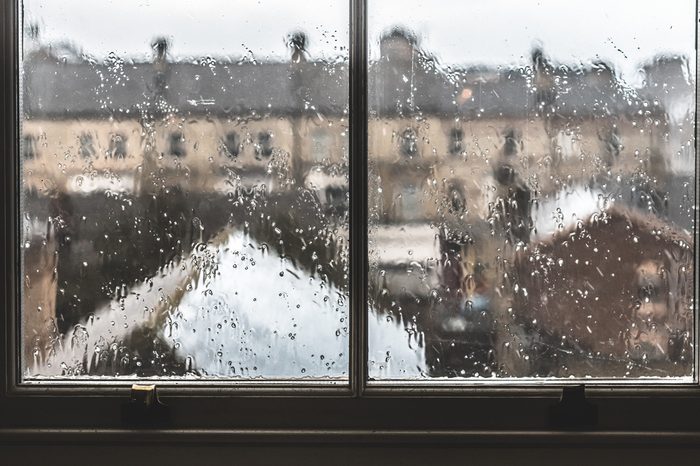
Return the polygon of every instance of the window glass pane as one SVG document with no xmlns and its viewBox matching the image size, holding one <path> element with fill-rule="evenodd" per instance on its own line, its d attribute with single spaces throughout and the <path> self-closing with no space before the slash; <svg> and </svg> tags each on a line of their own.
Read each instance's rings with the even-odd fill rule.
<svg viewBox="0 0 700 466">
<path fill-rule="evenodd" d="M 140 2 L 24 0 L 23 4 L 21 198 L 22 224 L 22 356 L 24 381 L 46 378 L 141 377 L 268 379 L 348 379 L 348 3 L 341 0 L 294 3 L 280 0 L 248 1 L 205 0 L 194 3 L 159 0 Z"/>
<path fill-rule="evenodd" d="M 519 378 L 661 379 L 693 381 L 695 156 L 695 2 L 583 1 L 420 1 L 370 0 L 369 5 L 369 376 L 373 380 L 442 378 L 504 380 Z"/>
</svg>

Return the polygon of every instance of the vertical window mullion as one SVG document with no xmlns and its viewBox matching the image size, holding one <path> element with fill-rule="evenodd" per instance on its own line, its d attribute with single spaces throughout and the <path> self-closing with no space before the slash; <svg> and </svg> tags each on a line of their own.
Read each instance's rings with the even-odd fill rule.
<svg viewBox="0 0 700 466">
<path fill-rule="evenodd" d="M 2 351 L 2 360 L 0 366 L 5 378 L 5 386 L 0 390 L 5 393 L 13 391 L 19 379 L 21 354 L 20 347 L 20 320 L 15 312 L 21 302 L 19 297 L 21 270 L 18 249 L 20 235 L 18 210 L 20 206 L 19 201 L 19 176 L 21 163 L 19 156 L 21 129 L 19 119 L 20 92 L 19 87 L 21 82 L 20 71 L 21 30 L 20 21 L 22 13 L 19 2 L 7 2 L 3 12 L 2 63 L 7 66 L 3 70 L 1 85 L 3 93 L 0 103 L 3 110 L 3 121 L 4 131 L 2 145 L 5 154 L 12 154 L 4 158 L 5 186 L 3 190 L 3 204 L 5 211 L 4 252 L 5 256 L 3 273 L 7 292 L 4 304 L 6 313 L 0 320 L 0 335 L 6 335 L 5 346 Z"/>
<path fill-rule="evenodd" d="M 695 52 L 696 56 L 695 71 L 695 114 L 693 131 L 695 136 L 693 143 L 693 149 L 695 156 L 695 175 L 694 198 L 695 206 L 693 239 L 694 237 L 694 247 L 693 256 L 694 260 L 693 277 L 693 284 L 694 310 L 693 317 L 694 321 L 693 330 L 693 340 L 695 347 L 693 354 L 694 360 L 694 374 L 693 378 L 697 386 L 700 381 L 700 348 L 697 342 L 700 335 L 700 317 L 698 310 L 697 303 L 700 302 L 700 274 L 698 271 L 698 265 L 700 262 L 700 247 L 697 245 L 700 240 L 700 211 L 697 207 L 700 188 L 698 185 L 700 180 L 700 157 L 698 157 L 698 140 L 700 137 L 700 127 L 697 116 L 700 108 L 700 92 L 698 89 L 698 76 L 700 76 L 700 26 L 697 20 L 700 16 L 700 1 L 696 0 L 695 9 L 696 18 L 695 25 Z"/>
<path fill-rule="evenodd" d="M 367 381 L 367 270 L 368 266 L 367 245 L 367 68 L 367 24 L 366 20 L 367 0 L 350 0 L 350 161 L 350 304 L 351 333 L 350 381 L 354 396 L 361 396 Z"/>
</svg>

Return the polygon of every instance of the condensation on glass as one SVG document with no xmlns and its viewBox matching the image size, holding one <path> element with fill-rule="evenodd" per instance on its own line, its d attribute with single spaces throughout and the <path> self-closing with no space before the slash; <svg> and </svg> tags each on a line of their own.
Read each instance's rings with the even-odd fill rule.
<svg viewBox="0 0 700 466">
<path fill-rule="evenodd" d="M 22 380 L 108 378 L 347 379 L 349 346 L 348 276 L 348 8 L 345 1 L 312 2 L 203 0 L 194 4 L 161 0 L 138 3 L 28 0 L 23 2 L 21 142 Z"/>
<path fill-rule="evenodd" d="M 694 327 L 695 137 L 695 1 L 672 2 L 539 1 L 438 2 L 369 1 L 369 377 L 374 380 L 450 379 L 472 381 L 566 379 L 661 381 L 694 381 Z M 398 331 L 386 332 L 387 323 Z"/>
</svg>

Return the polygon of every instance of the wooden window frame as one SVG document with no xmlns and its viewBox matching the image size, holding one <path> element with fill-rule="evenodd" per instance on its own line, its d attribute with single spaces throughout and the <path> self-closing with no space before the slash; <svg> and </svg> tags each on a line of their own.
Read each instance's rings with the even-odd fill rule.
<svg viewBox="0 0 700 466">
<path fill-rule="evenodd" d="M 119 383 L 76 382 L 26 385 L 19 380 L 18 334 L 19 282 L 19 76 L 20 0 L 0 1 L 2 32 L 0 98 L 4 186 L 2 193 L 3 216 L 2 241 L 3 253 L 2 271 L 4 287 L 0 353 L 0 442 L 69 442 L 138 443 L 148 442 L 237 443 L 296 443 L 449 444 L 512 445 L 598 443 L 620 445 L 696 444 L 700 441 L 700 387 L 699 383 L 650 385 L 637 383 L 597 384 L 586 387 L 586 399 L 598 409 L 598 420 L 593 424 L 557 425 L 552 415 L 559 403 L 566 381 L 539 385 L 511 382 L 507 384 L 403 383 L 367 383 L 367 156 L 367 10 L 367 0 L 350 0 L 350 154 L 351 205 L 350 280 L 351 326 L 350 381 L 346 386 L 309 382 L 184 382 L 159 385 L 160 398 L 167 407 L 168 417 L 156 424 L 145 418 L 127 416 L 132 387 Z M 698 297 L 698 230 L 695 234 L 695 303 Z M 696 379 L 698 372 L 698 319 L 696 314 L 694 333 Z M 700 169 L 696 164 L 696 181 Z"/>
</svg>

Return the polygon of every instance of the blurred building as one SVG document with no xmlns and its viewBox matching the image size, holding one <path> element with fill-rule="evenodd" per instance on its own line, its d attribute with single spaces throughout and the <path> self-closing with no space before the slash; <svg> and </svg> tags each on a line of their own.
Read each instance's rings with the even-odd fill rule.
<svg viewBox="0 0 700 466">
<path fill-rule="evenodd" d="M 662 216 L 678 230 L 691 229 L 692 215 L 667 201 L 681 196 L 674 173 L 694 183 L 694 150 L 681 130 L 693 128 L 692 115 L 682 111 L 694 88 L 683 57 L 658 57 L 644 66 L 645 84 L 637 90 L 620 81 L 612 67 L 601 62 L 583 66 L 553 63 L 542 50 L 534 50 L 527 67 L 440 66 L 407 30 L 395 29 L 381 37 L 379 59 L 369 65 L 369 193 L 371 266 L 384 273 L 371 278 L 375 300 L 381 292 L 413 302 L 417 310 L 435 293 L 448 304 L 438 314 L 450 314 L 449 304 L 464 308 L 477 292 L 483 299 L 513 301 L 498 276 L 510 273 L 512 252 L 536 242 L 532 210 L 540 202 L 567 190 L 618 185 L 620 191 L 630 190 L 628 206 L 642 216 Z M 107 191 L 145 197 L 171 189 L 225 196 L 248 190 L 286 193 L 295 198 L 303 186 L 333 215 L 342 215 L 347 206 L 348 64 L 307 59 L 304 36 L 295 34 L 290 41 L 289 61 L 266 62 L 199 59 L 192 62 L 173 61 L 166 40 L 154 41 L 152 62 L 137 62 L 111 56 L 101 63 L 64 51 L 40 46 L 24 58 L 23 89 L 22 167 L 24 187 L 34 198 L 53 199 L 54 209 L 45 209 L 54 229 L 66 206 L 60 199 Z M 395 243 L 402 234 L 416 255 L 400 252 Z M 31 242 L 47 237 L 46 230 L 30 229 Z M 424 328 L 442 328 L 423 314 Z M 34 297 L 25 301 L 25 315 L 37 304 Z M 27 254 L 24 267 L 34 268 L 34 254 Z M 467 325 L 448 316 L 457 331 Z M 51 307 L 51 299 L 41 297 L 43 305 Z M 642 259 L 628 258 L 641 268 Z M 35 260 L 47 264 L 49 256 Z M 684 162 L 675 155 L 684 151 Z"/>
<path fill-rule="evenodd" d="M 330 177 L 343 175 L 347 134 L 347 64 L 307 61 L 269 62 L 197 60 L 190 62 L 170 62 L 167 40 L 154 42 L 153 62 L 128 62 L 111 55 L 104 63 L 55 55 L 50 48 L 35 50 L 24 60 L 23 128 L 24 146 L 24 180 L 27 188 L 43 192 L 54 190 L 77 193 L 108 189 L 141 194 L 165 185 L 178 185 L 189 191 L 224 192 L 237 186 L 248 187 L 265 185 L 269 189 L 284 189 L 290 185 L 302 185 L 312 166 L 325 166 Z"/>
<path fill-rule="evenodd" d="M 583 354 L 589 361 L 580 358 L 579 364 L 623 362 L 629 364 L 626 375 L 635 376 L 645 373 L 635 362 L 640 362 L 676 375 L 683 375 L 692 361 L 692 337 L 694 318 L 692 305 L 694 252 L 690 235 L 661 221 L 627 209 L 615 207 L 537 244 L 517 257 L 513 279 L 519 286 L 513 297 L 515 319 L 530 330 L 527 339 L 541 375 L 560 374 L 560 365 L 568 353 Z M 569 358 L 567 371 L 577 372 Z M 663 365 L 670 360 L 674 365 Z"/>
</svg>

